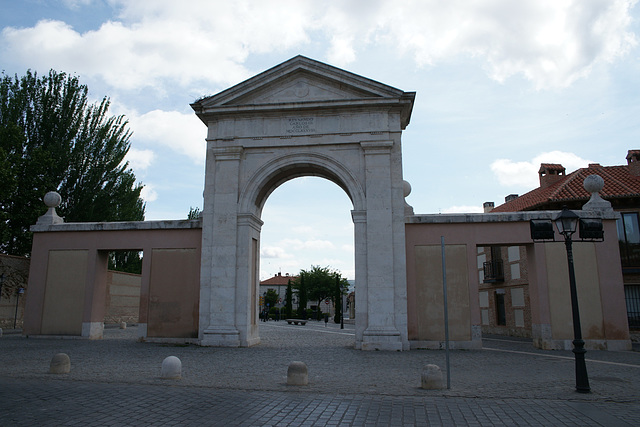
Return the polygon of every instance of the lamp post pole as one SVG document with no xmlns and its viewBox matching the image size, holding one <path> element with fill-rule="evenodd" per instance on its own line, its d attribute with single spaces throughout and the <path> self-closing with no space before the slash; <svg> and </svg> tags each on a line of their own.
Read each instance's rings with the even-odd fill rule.
<svg viewBox="0 0 640 427">
<path fill-rule="evenodd" d="M 584 342 L 582 338 L 575 274 L 572 246 L 572 236 L 576 231 L 579 220 L 578 214 L 564 207 L 560 214 L 555 220 L 558 232 L 564 236 L 567 255 L 571 301 L 573 326 L 574 331 L 573 350 L 575 361 L 576 391 L 580 393 L 589 393 L 590 389 L 585 360 L 585 355 Z"/>
<path fill-rule="evenodd" d="M 573 327 L 574 331 L 573 350 L 575 361 L 576 391 L 580 393 L 589 393 L 590 389 L 585 360 L 584 340 L 582 339 L 580 317 L 576 285 L 572 247 L 572 242 L 571 235 L 567 233 L 565 236 L 565 242 L 569 273 L 570 288 L 572 311 Z"/>
<path fill-rule="evenodd" d="M 16 329 L 17 322 L 17 318 L 19 303 L 19 299 L 20 295 L 24 293 L 24 288 L 20 287 L 17 291 L 16 296 L 16 304 L 14 320 L 14 329 Z"/>
</svg>

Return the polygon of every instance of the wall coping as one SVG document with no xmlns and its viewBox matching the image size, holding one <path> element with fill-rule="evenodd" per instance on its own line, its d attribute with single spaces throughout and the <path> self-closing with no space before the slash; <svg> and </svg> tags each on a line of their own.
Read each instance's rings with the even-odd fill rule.
<svg viewBox="0 0 640 427">
<path fill-rule="evenodd" d="M 519 212 L 499 213 L 467 213 L 445 214 L 419 214 L 405 217 L 405 224 L 441 224 L 464 223 L 494 223 L 517 222 L 525 222 L 534 219 L 549 219 L 553 220 L 561 211 L 523 211 Z M 620 217 L 619 213 L 612 211 L 603 212 L 601 211 L 595 211 L 575 210 L 574 212 L 581 218 L 599 218 L 605 220 L 615 220 Z"/>
<path fill-rule="evenodd" d="M 94 231 L 118 231 L 125 230 L 129 231 L 140 230 L 158 230 L 191 229 L 202 229 L 202 219 L 188 220 L 184 220 L 166 220 L 144 221 L 103 222 L 62 223 L 60 224 L 38 225 L 31 225 L 30 230 L 35 233 L 42 232 L 71 232 Z"/>
</svg>

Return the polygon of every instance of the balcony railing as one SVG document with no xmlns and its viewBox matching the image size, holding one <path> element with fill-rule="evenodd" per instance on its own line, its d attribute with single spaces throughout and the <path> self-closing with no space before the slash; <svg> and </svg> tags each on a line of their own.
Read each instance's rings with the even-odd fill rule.
<svg viewBox="0 0 640 427">
<path fill-rule="evenodd" d="M 501 259 L 488 261 L 483 263 L 484 275 L 483 283 L 495 283 L 504 282 L 504 275 L 503 262 Z"/>
</svg>

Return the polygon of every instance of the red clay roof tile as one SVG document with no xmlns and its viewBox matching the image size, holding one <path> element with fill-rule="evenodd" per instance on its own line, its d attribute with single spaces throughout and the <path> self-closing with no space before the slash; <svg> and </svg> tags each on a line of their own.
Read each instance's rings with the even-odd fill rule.
<svg viewBox="0 0 640 427">
<path fill-rule="evenodd" d="M 594 174 L 600 175 L 604 180 L 604 187 L 600 193 L 601 197 L 611 200 L 617 198 L 636 197 L 640 196 L 640 177 L 632 175 L 626 165 L 604 167 L 598 164 L 590 164 L 588 168 L 581 168 L 561 178 L 556 182 L 545 188 L 538 188 L 520 196 L 516 199 L 496 207 L 490 212 L 508 212 L 545 209 L 545 205 L 566 201 L 589 200 L 590 194 L 583 188 L 583 181 L 588 176 Z"/>
</svg>

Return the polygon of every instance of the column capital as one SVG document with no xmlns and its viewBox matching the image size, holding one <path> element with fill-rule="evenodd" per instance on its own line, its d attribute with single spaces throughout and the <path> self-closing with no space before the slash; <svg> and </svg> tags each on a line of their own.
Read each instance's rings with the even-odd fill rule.
<svg viewBox="0 0 640 427">
<path fill-rule="evenodd" d="M 258 232 L 260 232 L 261 228 L 264 223 L 258 216 L 252 213 L 238 213 L 238 226 L 250 226 Z"/>
<path fill-rule="evenodd" d="M 352 219 L 354 223 L 366 223 L 367 219 L 367 211 L 365 210 L 352 210 L 351 213 Z"/>
<path fill-rule="evenodd" d="M 219 147 L 211 149 L 211 153 L 215 158 L 216 161 L 233 160 L 240 160 L 243 152 L 243 147 L 235 146 L 230 147 Z"/>
<path fill-rule="evenodd" d="M 365 155 L 376 154 L 389 154 L 394 144 L 394 142 L 390 140 L 384 140 L 380 141 L 361 141 L 360 144 L 364 151 Z"/>
</svg>

